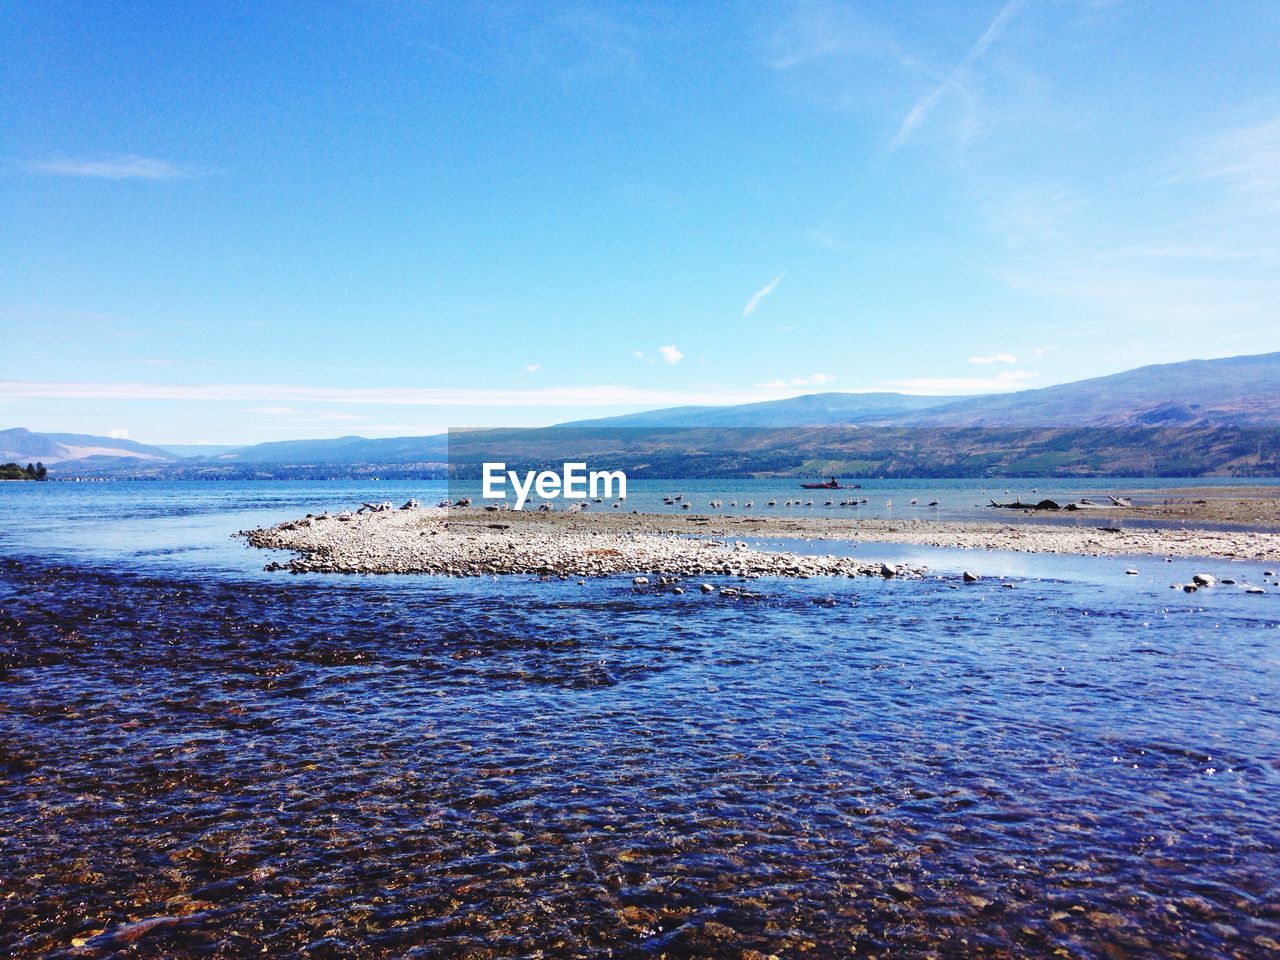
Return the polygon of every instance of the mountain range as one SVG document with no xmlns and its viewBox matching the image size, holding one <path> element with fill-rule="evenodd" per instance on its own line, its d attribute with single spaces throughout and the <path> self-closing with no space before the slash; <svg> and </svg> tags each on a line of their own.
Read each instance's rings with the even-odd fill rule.
<svg viewBox="0 0 1280 960">
<path fill-rule="evenodd" d="M 970 397 L 924 397 L 894 393 L 824 393 L 736 406 L 685 406 L 562 424 L 539 430 L 488 430 L 478 433 L 490 447 L 581 449 L 580 454 L 631 451 L 640 470 L 677 469 L 690 458 L 680 450 L 697 448 L 705 469 L 844 470 L 862 473 L 942 471 L 933 475 L 1011 472 L 1143 473 L 1176 471 L 1257 475 L 1275 472 L 1280 434 L 1280 353 L 1146 366 L 1114 375 L 1038 389 Z M 43 461 L 54 477 L 94 475 L 204 477 L 416 475 L 441 471 L 450 454 L 447 435 L 369 439 L 360 437 L 272 442 L 240 447 L 152 446 L 128 440 L 66 433 L 41 434 L 19 428 L 0 431 L 0 461 Z"/>
</svg>

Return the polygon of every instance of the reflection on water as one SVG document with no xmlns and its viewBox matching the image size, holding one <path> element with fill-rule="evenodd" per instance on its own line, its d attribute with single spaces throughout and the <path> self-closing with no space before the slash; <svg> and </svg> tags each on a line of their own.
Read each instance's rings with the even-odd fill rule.
<svg viewBox="0 0 1280 960">
<path fill-rule="evenodd" d="M 633 591 L 628 580 L 572 581 L 210 575 L 207 556 L 186 567 L 133 554 L 127 564 L 0 560 L 0 952 L 20 956 L 518 956 L 1030 956 L 1255 957 L 1280 943 L 1280 632 L 1274 598 L 1219 591 L 1189 597 L 1124 581 L 1021 580 L 1012 591 L 986 581 L 957 593 L 953 581 L 759 581 L 759 599 Z"/>
</svg>

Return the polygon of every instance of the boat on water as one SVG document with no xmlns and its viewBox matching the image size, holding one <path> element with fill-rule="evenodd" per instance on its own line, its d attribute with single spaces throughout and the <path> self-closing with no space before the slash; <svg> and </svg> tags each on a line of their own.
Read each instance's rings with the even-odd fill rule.
<svg viewBox="0 0 1280 960">
<path fill-rule="evenodd" d="M 825 481 L 816 483 L 801 483 L 802 489 L 827 490 L 850 489 L 860 489 L 862 484 L 854 484 L 847 486 L 841 485 L 836 477 L 832 477 L 829 481 Z"/>
</svg>

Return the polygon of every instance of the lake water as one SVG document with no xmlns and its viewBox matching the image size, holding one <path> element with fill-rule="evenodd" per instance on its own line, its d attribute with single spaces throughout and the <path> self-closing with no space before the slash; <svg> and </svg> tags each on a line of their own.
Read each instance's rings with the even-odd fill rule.
<svg viewBox="0 0 1280 960">
<path fill-rule="evenodd" d="M 759 580 L 755 600 L 633 589 L 629 577 L 595 581 L 267 574 L 268 555 L 230 537 L 243 528 L 369 500 L 439 499 L 442 484 L 387 483 L 0 484 L 0 955 L 261 956 L 498 956 L 1261 957 L 1280 951 L 1280 587 L 1258 597 L 1226 585 L 1189 595 L 1167 589 L 1207 564 L 1140 558 L 1069 558 L 861 544 L 868 558 L 928 564 L 924 580 Z M 990 495 L 1096 495 L 1181 482 L 880 482 L 861 491 L 875 501 L 937 498 L 956 516 Z M 798 495 L 785 483 L 637 485 L 627 507 L 645 509 L 669 492 L 700 500 Z M 1208 570 L 1244 582 L 1271 581 L 1256 564 L 1213 562 Z M 972 565 L 987 576 L 961 589 L 955 573 Z"/>
</svg>

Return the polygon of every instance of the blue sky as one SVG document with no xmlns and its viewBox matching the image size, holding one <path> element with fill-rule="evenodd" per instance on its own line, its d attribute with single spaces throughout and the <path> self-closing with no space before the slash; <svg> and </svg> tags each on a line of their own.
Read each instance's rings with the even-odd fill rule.
<svg viewBox="0 0 1280 960">
<path fill-rule="evenodd" d="M 0 7 L 0 425 L 125 435 L 150 442 L 247 442 L 294 437 L 415 435 L 470 424 L 527 425 L 683 403 L 732 403 L 832 389 L 970 393 L 1043 386 L 1152 363 L 1280 349 L 1280 4 L 1063 0 L 957 3 L 598 4 L 357 2 L 88 4 L 48 2 Z"/>
</svg>

